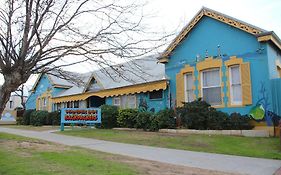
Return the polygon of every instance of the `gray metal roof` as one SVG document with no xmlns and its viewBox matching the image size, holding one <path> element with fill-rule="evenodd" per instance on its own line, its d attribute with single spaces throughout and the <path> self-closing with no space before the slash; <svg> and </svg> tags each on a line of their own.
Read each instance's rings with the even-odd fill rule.
<svg viewBox="0 0 281 175">
<path fill-rule="evenodd" d="M 79 86 L 75 83 L 67 82 L 71 84 L 71 88 L 68 89 L 57 95 L 56 97 L 69 96 L 69 95 L 80 94 L 86 91 L 93 91 L 95 92 L 100 90 L 117 88 L 139 84 L 150 82 L 157 81 L 165 79 L 165 69 L 164 64 L 157 62 L 157 56 L 150 56 L 139 59 L 131 60 L 127 62 L 121 64 L 113 65 L 110 67 L 103 68 L 89 73 L 76 75 L 77 77 L 81 77 L 84 84 Z M 56 77 L 55 81 L 62 84 L 63 83 L 68 84 L 63 82 L 68 80 L 60 80 L 60 78 Z M 96 83 L 92 85 L 91 80 L 93 77 L 96 81 Z"/>
</svg>

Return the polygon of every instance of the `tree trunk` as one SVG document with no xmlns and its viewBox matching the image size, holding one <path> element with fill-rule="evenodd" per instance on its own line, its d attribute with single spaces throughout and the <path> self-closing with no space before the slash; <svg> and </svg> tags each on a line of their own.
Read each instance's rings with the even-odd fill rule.
<svg viewBox="0 0 281 175">
<path fill-rule="evenodd" d="M 12 92 L 13 92 L 12 88 L 9 87 L 9 83 L 8 85 L 6 82 L 1 86 L 0 91 L 0 114 L 1 116 L 5 108 L 6 104 L 9 100 L 11 93 Z"/>
<path fill-rule="evenodd" d="M 14 70 L 10 72 L 12 73 L 6 74 L 4 74 L 4 78 L 5 82 L 4 83 L 0 88 L 0 116 L 1 116 L 5 108 L 6 104 L 9 100 L 11 93 L 17 90 L 17 89 L 22 83 L 26 82 L 29 76 L 21 74 L 19 71 Z"/>
</svg>

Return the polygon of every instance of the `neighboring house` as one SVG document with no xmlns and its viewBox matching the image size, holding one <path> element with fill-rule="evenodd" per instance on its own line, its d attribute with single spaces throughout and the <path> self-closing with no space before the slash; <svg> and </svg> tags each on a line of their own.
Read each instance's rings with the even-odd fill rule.
<svg viewBox="0 0 281 175">
<path fill-rule="evenodd" d="M 22 104 L 21 97 L 15 94 L 12 94 L 9 99 L 9 100 L 6 105 L 4 110 L 14 110 L 16 108 L 23 108 Z M 24 101 L 25 103 L 27 99 L 27 96 L 25 96 L 23 97 Z"/>
<path fill-rule="evenodd" d="M 202 8 L 194 17 L 189 24 L 187 24 L 162 55 L 158 62 L 165 63 L 165 72 L 170 81 L 171 100 L 175 106 L 181 106 L 183 102 L 190 102 L 197 98 L 201 97 L 215 108 L 228 113 L 238 112 L 242 114 L 250 114 L 255 118 L 259 119 L 265 116 L 267 121 L 270 122 L 270 115 L 276 114 L 281 115 L 281 50 L 281 42 L 274 32 L 269 32 L 234 18 L 207 8 Z"/>
<path fill-rule="evenodd" d="M 81 80 L 78 86 L 74 81 L 72 82 L 54 76 L 55 72 L 40 75 L 32 89 L 31 93 L 26 104 L 27 109 L 32 109 L 52 111 L 62 108 L 77 108 L 98 107 L 104 104 L 113 105 L 123 108 L 139 108 L 137 107 L 150 108 L 147 110 L 158 111 L 164 109 L 167 105 L 166 99 L 164 95 L 164 91 L 167 87 L 167 81 L 165 77 L 165 69 L 163 64 L 157 63 L 157 57 L 148 57 L 130 61 L 123 64 L 114 65 L 113 68 L 105 68 L 90 73 L 82 74 L 72 73 L 76 80 Z"/>
<path fill-rule="evenodd" d="M 26 105 L 30 109 L 38 109 L 51 111 L 66 107 L 98 107 L 103 104 L 115 105 L 124 108 L 142 108 L 154 111 L 181 106 L 183 102 L 190 102 L 201 97 L 217 109 L 229 113 L 238 112 L 242 114 L 249 114 L 254 118 L 258 120 L 265 118 L 269 125 L 272 115 L 281 115 L 281 42 L 274 32 L 269 32 L 234 18 L 207 8 L 202 8 L 189 23 L 183 29 L 163 53 L 158 61 L 153 57 L 148 57 L 113 66 L 118 72 L 108 68 L 82 75 L 74 75 L 74 77 L 82 77 L 82 87 L 47 74 L 39 76 L 33 88 Z"/>
<path fill-rule="evenodd" d="M 14 93 L 12 93 L 12 94 L 9 99 L 9 100 L 6 105 L 1 117 L 0 122 L 0 124 L 15 124 L 16 122 L 17 112 L 16 108 L 23 108 L 22 104 L 21 97 L 17 95 Z M 26 101 L 27 97 L 28 96 L 24 96 L 24 101 Z"/>
</svg>

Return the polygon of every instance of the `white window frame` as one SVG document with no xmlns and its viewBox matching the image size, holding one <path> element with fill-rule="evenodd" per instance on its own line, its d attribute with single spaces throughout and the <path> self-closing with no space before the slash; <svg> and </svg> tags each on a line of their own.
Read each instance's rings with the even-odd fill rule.
<svg viewBox="0 0 281 175">
<path fill-rule="evenodd" d="M 136 108 L 136 95 L 127 95 L 127 105 L 126 106 L 130 108 Z M 131 102 L 130 98 L 133 98 L 134 103 L 131 104 L 133 104 L 131 107 L 130 100 Z"/>
<path fill-rule="evenodd" d="M 191 102 L 194 101 L 194 95 L 193 88 L 189 89 L 187 89 L 187 76 L 191 76 L 193 83 L 192 88 L 194 84 L 193 75 L 192 73 L 187 73 L 185 74 L 184 75 L 184 88 L 185 98 L 185 102 Z M 188 91 L 191 91 L 192 93 L 192 99 L 193 100 L 189 101 L 188 94 L 189 94 Z"/>
<path fill-rule="evenodd" d="M 46 107 L 47 105 L 47 98 L 45 97 L 43 97 L 43 105 L 41 106 Z"/>
<path fill-rule="evenodd" d="M 230 101 L 231 105 L 242 105 L 242 91 L 241 76 L 241 66 L 239 65 L 231 65 L 233 66 L 229 66 L 229 83 L 230 97 Z M 241 101 L 234 101 L 233 96 L 233 89 L 232 85 L 233 87 L 232 79 L 232 75 L 231 71 L 232 73 L 231 69 L 234 67 L 238 67 L 239 68 L 239 72 L 240 82 L 239 84 L 234 84 L 236 85 L 240 85 L 241 93 Z"/>
<path fill-rule="evenodd" d="M 204 72 L 208 72 L 212 71 L 217 70 L 219 71 L 219 75 L 221 75 L 221 69 L 219 68 L 212 68 L 204 70 L 203 70 L 199 73 L 201 73 L 201 79 L 200 77 L 201 81 L 201 84 L 200 82 L 201 86 L 201 88 L 202 100 L 204 96 L 203 91 L 204 87 L 206 89 L 207 88 L 216 88 L 220 87 L 221 89 L 221 96 L 222 96 L 222 89 L 221 82 L 222 84 L 221 76 L 219 79 L 220 83 L 219 81 L 219 86 L 212 86 L 206 87 L 202 86 L 204 85 L 203 80 L 203 74 Z M 215 105 L 211 104 L 211 106 L 217 107 L 215 106 L 221 106 L 223 102 L 222 97 L 219 97 L 221 98 L 221 104 L 217 104 Z"/>
<path fill-rule="evenodd" d="M 113 105 L 116 106 L 120 107 L 121 105 L 121 99 L 119 95 L 118 97 L 114 97 L 113 100 Z M 116 101 L 114 100 L 118 100 L 119 102 L 120 103 L 115 103 Z"/>
</svg>

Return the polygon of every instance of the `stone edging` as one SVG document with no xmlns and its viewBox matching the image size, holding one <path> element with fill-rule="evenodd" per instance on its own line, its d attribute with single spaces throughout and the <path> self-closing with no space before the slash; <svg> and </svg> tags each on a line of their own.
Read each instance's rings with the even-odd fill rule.
<svg viewBox="0 0 281 175">
<path fill-rule="evenodd" d="M 166 133 L 170 133 L 187 134 L 198 134 L 215 135 L 228 135 L 237 136 L 254 137 L 269 137 L 269 131 L 265 130 L 202 130 L 184 129 L 160 129 L 159 132 Z"/>
<path fill-rule="evenodd" d="M 196 134 L 215 135 L 227 135 L 236 136 L 255 137 L 269 137 L 269 131 L 267 130 L 203 130 L 185 129 L 160 129 L 159 132 L 164 133 L 183 134 Z M 142 129 L 128 128 L 113 128 L 114 130 L 133 131 L 142 131 Z"/>
</svg>

